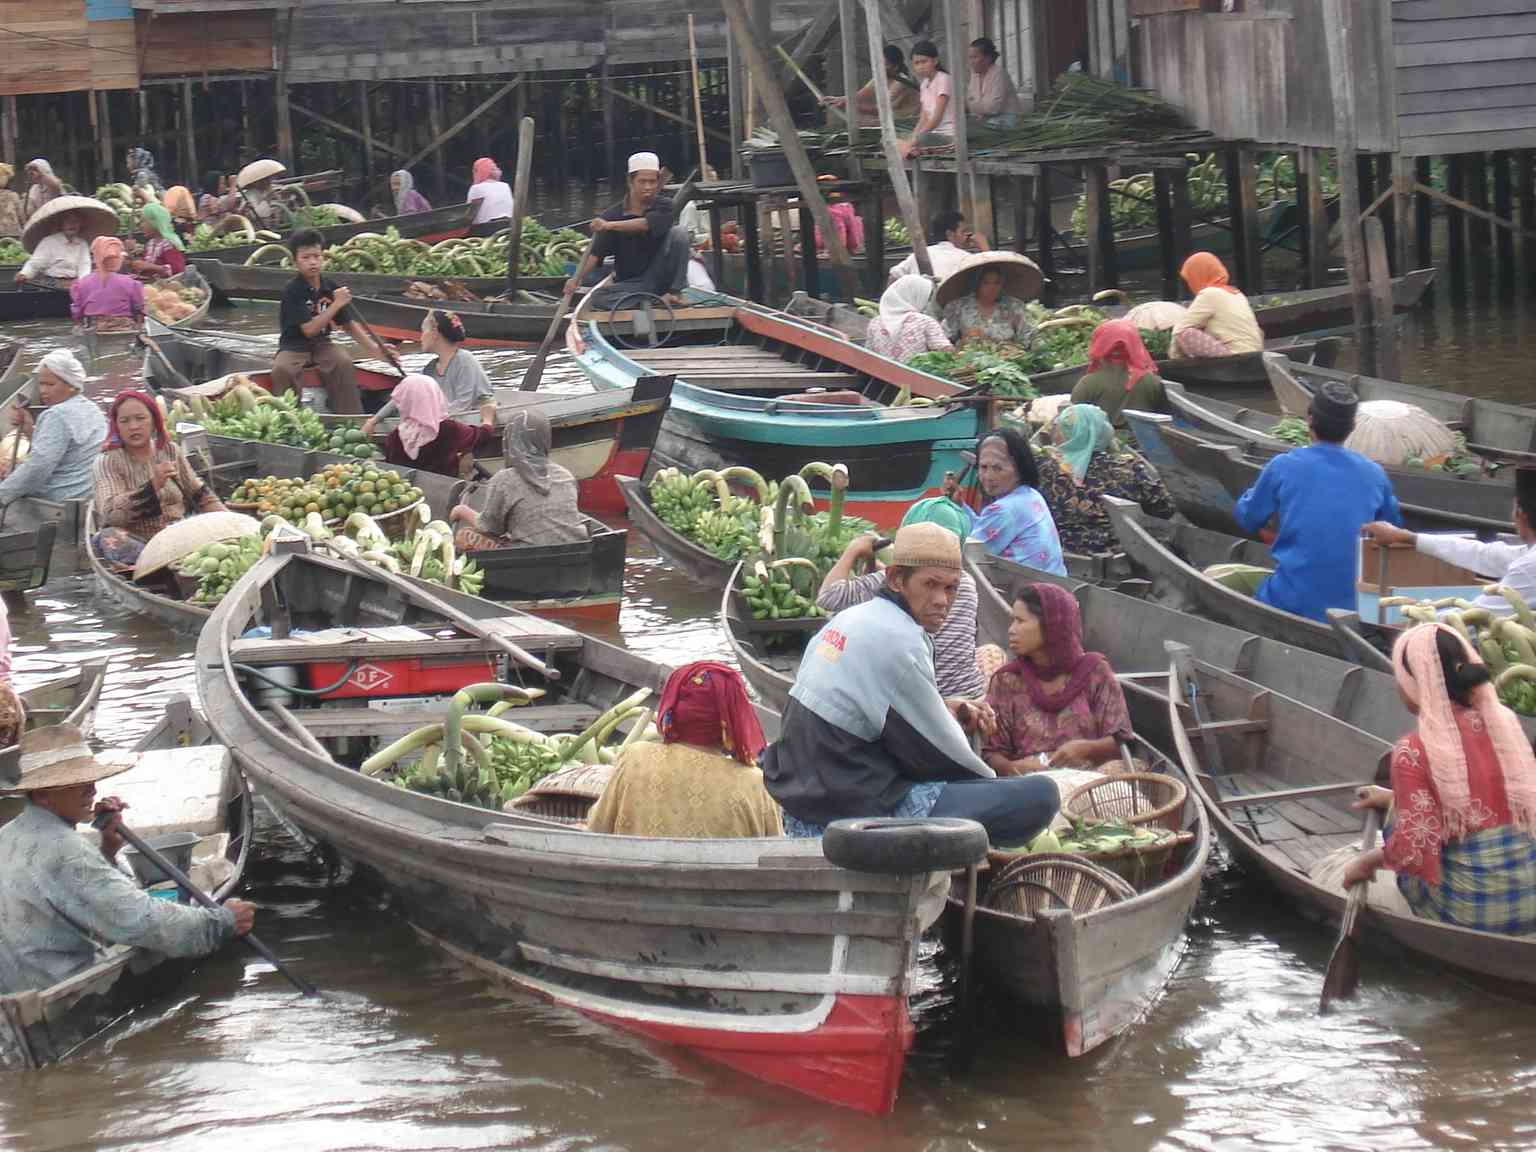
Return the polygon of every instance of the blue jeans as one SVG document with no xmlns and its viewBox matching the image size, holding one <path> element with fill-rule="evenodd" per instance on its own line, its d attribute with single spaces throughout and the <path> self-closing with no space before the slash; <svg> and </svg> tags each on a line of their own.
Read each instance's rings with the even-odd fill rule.
<svg viewBox="0 0 1536 1152">
<path fill-rule="evenodd" d="M 1060 804 L 1060 795 L 1056 784 L 1045 776 L 1023 776 L 946 782 L 929 816 L 972 819 L 984 825 L 993 846 L 1022 846 L 1048 827 Z"/>
</svg>

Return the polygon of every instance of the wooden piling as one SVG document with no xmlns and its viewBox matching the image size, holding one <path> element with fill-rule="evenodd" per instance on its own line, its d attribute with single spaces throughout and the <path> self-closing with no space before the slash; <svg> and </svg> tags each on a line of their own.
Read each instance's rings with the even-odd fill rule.
<svg viewBox="0 0 1536 1152">
<path fill-rule="evenodd" d="M 532 118 L 524 117 L 519 124 L 513 192 L 513 214 L 511 219 L 508 251 L 507 296 L 515 296 L 520 267 L 522 222 L 528 211 L 531 195 L 531 168 L 534 150 L 535 124 Z"/>
<path fill-rule="evenodd" d="M 1451 293 L 1458 295 L 1465 293 L 1467 284 L 1467 246 L 1466 215 L 1458 208 L 1448 202 L 1444 207 L 1447 230 L 1447 258 Z M 1446 189 L 1449 196 L 1458 200 L 1465 200 L 1466 186 L 1464 159 L 1463 155 L 1452 155 L 1446 159 Z"/>
<path fill-rule="evenodd" d="M 1342 241 L 1352 298 L 1355 335 L 1362 373 L 1373 374 L 1377 360 L 1373 334 L 1368 331 L 1371 306 L 1360 222 L 1361 205 L 1355 133 L 1357 128 L 1354 83 L 1349 46 L 1351 0 L 1324 0 L 1324 19 L 1333 103 L 1340 197 L 1340 217 Z"/>
<path fill-rule="evenodd" d="M 1536 295 L 1536 241 L 1530 233 L 1536 232 L 1536 153 L 1529 148 L 1518 152 L 1517 186 L 1522 234 L 1520 246 L 1525 291 L 1526 295 Z"/>
<path fill-rule="evenodd" d="M 362 140 L 362 155 L 365 183 L 371 187 L 374 180 L 374 168 L 371 99 L 368 81 L 359 80 L 355 82 L 356 99 L 358 106 Z"/>
<path fill-rule="evenodd" d="M 1181 269 L 1183 263 L 1193 251 L 1193 215 L 1188 184 L 1188 170 L 1186 166 L 1172 169 L 1169 173 L 1170 181 L 1174 257 L 1177 267 Z"/>
<path fill-rule="evenodd" d="M 1372 305 L 1372 321 L 1376 359 L 1372 373 L 1386 379 L 1401 379 L 1399 356 L 1393 328 L 1394 302 L 1383 219 L 1378 215 L 1374 215 L 1363 222 L 1363 234 L 1370 274 Z"/>
<path fill-rule="evenodd" d="M 744 167 L 741 152 L 741 143 L 744 138 L 745 97 L 743 70 L 741 66 L 741 58 L 734 31 L 727 22 L 727 70 L 729 130 L 731 153 L 731 173 L 734 180 L 744 179 Z"/>
<path fill-rule="evenodd" d="M 1402 270 L 1395 254 L 1397 245 L 1395 191 L 1392 201 L 1376 212 L 1382 223 L 1387 256 L 1394 274 Z M 1394 179 L 1395 155 L 1390 153 L 1379 153 L 1374 156 L 1375 174 L 1371 198 L 1372 202 L 1382 195 L 1393 191 L 1395 187 Z"/>
<path fill-rule="evenodd" d="M 1329 228 L 1322 178 L 1325 155 L 1320 148 L 1303 148 L 1298 152 L 1297 175 L 1297 195 L 1300 220 L 1300 235 L 1304 272 L 1304 283 L 1307 288 L 1320 288 L 1327 282 L 1329 267 Z"/>
<path fill-rule="evenodd" d="M 1088 248 L 1088 271 L 1090 295 L 1102 290 L 1116 287 L 1118 280 L 1115 253 L 1114 229 L 1108 187 L 1109 178 L 1106 165 L 1101 162 L 1088 162 L 1084 164 L 1085 184 L 1085 230 Z"/>
<path fill-rule="evenodd" d="M 436 141 L 442 136 L 443 128 L 441 97 L 437 81 L 431 80 L 426 83 L 427 119 L 429 138 Z M 446 201 L 447 189 L 446 157 L 443 149 L 439 148 L 433 153 L 434 183 L 434 201 Z"/>
<path fill-rule="evenodd" d="M 92 93 L 91 98 L 96 110 L 96 118 L 95 129 L 98 142 L 102 182 L 110 182 L 113 169 L 114 146 L 110 114 L 110 93 L 106 91 Z M 190 174 L 187 178 L 189 182 L 196 178 Z"/>
<path fill-rule="evenodd" d="M 1396 153 L 1393 158 L 1392 174 L 1393 188 L 1392 216 L 1394 224 L 1392 253 L 1395 273 L 1404 274 L 1411 268 L 1410 257 L 1414 224 L 1410 191 L 1413 178 L 1412 159 Z"/>
<path fill-rule="evenodd" d="M 1174 234 L 1172 196 L 1172 184 L 1169 172 L 1162 168 L 1156 168 L 1153 173 L 1154 189 L 1154 204 L 1159 240 L 1159 252 L 1161 276 L 1161 291 L 1164 299 L 1171 300 L 1177 299 L 1180 263 Z"/>
<path fill-rule="evenodd" d="M 1510 156 L 1508 152 L 1498 151 L 1491 154 L 1490 163 L 1492 168 L 1493 198 L 1492 212 L 1498 217 L 1507 221 L 1514 220 Z M 1515 245 L 1512 230 L 1500 227 L 1496 231 L 1497 279 L 1499 294 L 1506 297 L 1513 295 L 1515 282 Z"/>
<path fill-rule="evenodd" d="M 605 159 L 604 174 L 611 187 L 617 187 L 619 179 L 619 162 L 616 132 L 617 119 L 615 103 L 616 99 L 609 59 L 605 54 L 600 62 L 600 94 L 602 102 L 602 111 Z"/>
<path fill-rule="evenodd" d="M 1432 244 L 1434 204 L 1430 197 L 1416 190 L 1413 203 L 1414 225 L 1414 268 L 1430 268 L 1433 264 Z M 1432 176 L 1432 162 L 1430 157 L 1417 157 L 1414 161 L 1414 180 L 1418 185 L 1429 186 Z"/>
<path fill-rule="evenodd" d="M 913 247 L 914 257 L 920 272 L 925 275 L 933 276 L 933 266 L 928 252 L 924 224 L 908 179 L 904 160 L 899 150 L 889 92 L 886 84 L 875 82 L 874 87 L 879 115 L 882 146 L 892 187 L 905 220 Z M 872 64 L 878 81 L 883 53 L 882 18 L 877 0 L 862 0 L 866 19 L 867 37 Z"/>
<path fill-rule="evenodd" d="M 843 92 L 846 102 L 844 113 L 850 140 L 849 169 L 848 174 L 851 179 L 862 180 L 864 175 L 858 151 L 860 140 L 860 114 L 856 106 L 856 94 L 859 88 L 857 61 L 857 15 L 855 0 L 837 0 L 841 69 L 843 73 Z"/>
<path fill-rule="evenodd" d="M 278 158 L 291 172 L 297 171 L 289 97 L 289 83 L 290 51 L 295 12 L 291 7 L 282 17 L 282 30 L 276 46 L 277 65 L 274 77 L 274 94 Z"/>
<path fill-rule="evenodd" d="M 1262 292 L 1261 238 L 1259 232 L 1257 194 L 1257 167 L 1254 153 L 1240 146 L 1226 149 L 1225 162 L 1227 181 L 1228 215 L 1232 233 L 1238 284 L 1249 294 Z"/>
<path fill-rule="evenodd" d="M 1034 185 L 1033 203 L 1035 216 L 1036 262 L 1046 283 L 1041 294 L 1047 298 L 1055 298 L 1055 288 L 1053 282 L 1055 270 L 1054 257 L 1054 232 L 1051 213 L 1050 190 L 1050 164 L 1038 164 Z"/>
<path fill-rule="evenodd" d="M 184 144 L 182 167 L 187 182 L 194 181 L 199 170 L 196 146 L 196 119 L 191 78 L 183 78 L 181 85 L 181 110 Z"/>
<path fill-rule="evenodd" d="M 1467 222 L 1468 240 L 1469 272 L 1474 293 L 1483 296 L 1490 290 L 1492 267 L 1492 226 L 1487 220 L 1469 213 Z M 1465 198 L 1476 208 L 1486 212 L 1491 210 L 1487 155 L 1480 152 L 1468 154 L 1466 161 L 1467 192 Z"/>
<path fill-rule="evenodd" d="M 19 168 L 17 153 L 18 137 L 18 113 L 15 95 L 7 95 L 0 99 L 0 155 L 5 163 L 15 169 Z"/>
</svg>

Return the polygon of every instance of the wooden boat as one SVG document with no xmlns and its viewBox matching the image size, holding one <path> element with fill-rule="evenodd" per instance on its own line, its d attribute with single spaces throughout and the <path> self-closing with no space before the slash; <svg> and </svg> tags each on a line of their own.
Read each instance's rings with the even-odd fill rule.
<svg viewBox="0 0 1536 1152">
<path fill-rule="evenodd" d="M 340 224 L 318 229 L 328 247 L 365 232 L 385 233 L 392 226 L 403 239 L 418 239 L 430 243 L 466 235 L 477 210 L 473 204 L 452 204 L 421 212 Z M 247 258 L 264 246 L 263 242 L 192 251 L 188 253 L 189 259 L 213 259 L 228 264 L 243 265 Z"/>
<path fill-rule="evenodd" d="M 192 261 L 213 289 L 217 299 L 253 299 L 277 301 L 296 273 L 291 269 L 267 265 L 246 265 L 209 257 L 200 257 Z M 506 277 L 415 276 L 400 274 L 366 273 L 327 270 L 327 278 L 350 289 L 359 297 L 387 296 L 404 293 L 411 284 L 456 285 L 479 297 L 499 296 L 507 290 Z M 557 293 L 563 290 L 564 278 L 548 277 L 518 277 L 519 291 Z M 444 301 L 441 306 L 458 310 L 459 302 Z"/>
<path fill-rule="evenodd" d="M 1139 452 L 1151 464 L 1167 489 L 1180 515 L 1198 527 L 1232 536 L 1246 536 L 1234 515 L 1234 499 L 1213 472 L 1186 464 L 1183 453 L 1188 451 L 1184 438 L 1178 438 L 1177 417 L 1165 414 L 1125 409 L 1124 415 Z M 1170 385 L 1165 385 L 1165 394 L 1177 413 L 1176 398 L 1183 396 Z"/>
<path fill-rule="evenodd" d="M 626 476 L 619 479 L 618 484 L 625 503 L 625 512 L 632 527 L 645 537 L 669 564 L 682 572 L 702 588 L 725 588 L 730 581 L 734 563 L 721 559 L 674 530 L 657 515 L 652 508 L 646 485 L 636 478 Z"/>
<path fill-rule="evenodd" d="M 88 359 L 88 366 L 101 357 L 122 355 L 130 351 L 139 339 L 140 326 L 127 317 L 104 317 L 97 319 L 87 317 L 84 322 L 76 324 L 74 332 Z M 196 268 L 189 268 L 182 273 L 162 282 L 169 285 L 176 284 L 195 286 L 202 290 L 201 301 L 192 313 L 173 321 L 161 321 L 152 316 L 146 316 L 143 322 L 146 332 L 150 325 L 172 331 L 193 329 L 205 318 L 212 299 L 212 293 Z"/>
<path fill-rule="evenodd" d="M 55 319 L 67 319 L 71 314 L 71 298 L 68 290 L 15 283 L 13 279 L 9 284 L 0 285 L 0 323 L 16 323 L 36 320 Z"/>
<path fill-rule="evenodd" d="M 1393 400 L 1416 405 L 1463 434 L 1470 450 L 1489 457 L 1527 463 L 1536 462 L 1536 409 L 1524 406 L 1334 370 L 1322 366 L 1291 364 L 1281 357 L 1265 358 L 1265 366 L 1270 386 L 1281 409 L 1287 415 L 1306 417 L 1313 388 L 1329 379 L 1347 384 L 1361 400 Z"/>
<path fill-rule="evenodd" d="M 203 880 L 217 900 L 231 896 L 241 882 L 252 839 L 252 799 L 226 748 L 205 745 L 207 730 L 183 697 L 169 705 L 166 718 L 128 755 L 140 758 L 134 769 L 113 778 L 112 791 L 132 804 L 134 830 L 147 837 L 180 830 L 200 836 L 200 845 L 194 851 L 193 880 Z M 195 962 L 170 959 L 146 949 L 120 946 L 106 950 L 97 964 L 51 987 L 0 997 L 0 1070 L 17 1071 L 39 1068 L 57 1062 L 116 1025 L 148 1001 L 169 991 Z"/>
<path fill-rule="evenodd" d="M 1317 859 L 1361 840 L 1361 815 L 1348 808 L 1358 785 L 1387 781 L 1391 742 L 1265 687 L 1206 663 L 1187 650 L 1175 650 L 1169 674 L 1169 710 L 1180 763 L 1223 842 L 1247 870 L 1266 879 L 1301 915 L 1327 923 L 1336 922 L 1344 910 L 1344 895 L 1315 883 L 1307 873 Z M 1391 941 L 1405 950 L 1528 994 L 1536 980 L 1531 939 L 1484 932 L 1400 914 L 1368 904 L 1361 909 L 1361 938 Z M 1192 699 L 1202 705 L 1197 719 L 1190 706 Z"/>
<path fill-rule="evenodd" d="M 600 835 L 518 812 L 493 812 L 395 787 L 350 768 L 358 753 L 412 729 L 433 711 L 378 711 L 361 699 L 308 699 L 294 706 L 292 726 L 264 707 L 237 667 L 278 667 L 335 681 L 325 663 L 340 658 L 365 671 L 371 699 L 389 694 L 404 658 L 430 662 L 438 674 L 488 680 L 494 647 L 463 632 L 413 585 L 390 584 L 372 573 L 309 554 L 280 552 L 262 560 L 223 601 L 198 640 L 198 689 L 215 736 L 230 746 L 255 785 L 300 829 L 376 875 L 393 890 L 402 915 L 422 937 L 490 976 L 605 1022 L 824 1100 L 877 1112 L 891 1108 L 912 1031 L 906 1005 L 923 917 L 938 910 L 925 896 L 934 877 L 880 875 L 836 869 L 812 840 L 666 840 Z M 518 712 L 519 723 L 548 731 L 580 726 L 639 686 L 659 690 L 666 670 L 648 660 L 545 621 L 454 593 L 432 592 L 495 636 L 545 656 L 560 676 L 545 680 L 548 696 Z M 291 628 L 390 627 L 392 636 L 330 645 L 287 639 Z M 273 627 L 274 639 L 243 638 L 257 623 Z M 422 630 L 418 641 L 398 637 L 401 626 Z"/>
<path fill-rule="evenodd" d="M 575 543 L 471 550 L 465 554 L 486 573 L 480 595 L 486 599 L 525 611 L 549 615 L 616 622 L 620 616 L 627 545 L 627 531 L 584 516 L 589 538 Z M 483 500 L 483 493 L 472 488 L 462 498 L 477 509 Z"/>
<path fill-rule="evenodd" d="M 535 347 L 543 341 L 554 318 L 558 301 L 483 301 L 471 303 L 427 303 L 402 295 L 356 296 L 355 302 L 379 336 L 403 340 L 417 340 L 425 316 L 435 307 L 451 307 L 464 324 L 467 335 L 464 345 L 472 347 Z M 625 344 L 688 339 L 713 343 L 730 324 L 730 307 L 700 305 L 669 311 L 662 309 L 652 312 L 635 309 L 590 313 L 590 318 Z"/>
<path fill-rule="evenodd" d="M 100 660 L 90 662 L 19 693 L 25 709 L 27 729 L 57 723 L 71 723 L 89 737 L 94 721 L 94 714 L 102 689 L 108 661 Z M 19 748 L 15 745 L 0 747 L 0 780 L 14 779 L 19 771 Z M 0 796 L 0 825 L 21 810 L 21 799 Z"/>
<path fill-rule="evenodd" d="M 847 463 L 852 483 L 843 509 L 883 527 L 894 527 L 911 501 L 941 492 L 945 471 L 965 472 L 964 452 L 984 427 L 978 403 L 943 403 L 960 391 L 954 384 L 868 351 L 823 328 L 784 315 L 737 304 L 723 339 L 706 347 L 678 346 L 641 350 L 620 348 L 595 324 L 587 325 L 578 362 L 599 390 L 629 386 L 647 372 L 675 374 L 678 379 L 647 472 L 674 465 L 687 472 L 742 463 L 771 478 L 787 475 L 813 460 Z M 892 404 L 904 394 L 934 402 L 925 406 Z M 810 396 L 810 389 L 827 389 L 827 395 Z"/>
<path fill-rule="evenodd" d="M 21 370 L 23 345 L 20 341 L 0 339 L 0 399 L 8 399 L 21 385 L 24 378 Z"/>
<path fill-rule="evenodd" d="M 643 474 L 672 396 L 672 378 L 645 374 L 627 388 L 573 396 L 525 392 L 508 385 L 495 389 L 499 424 L 520 408 L 536 407 L 550 419 L 552 434 L 551 459 L 569 470 L 577 480 L 579 507 L 591 516 L 620 516 L 626 505 L 617 483 L 623 477 Z M 259 384 L 267 385 L 272 353 L 269 347 L 223 338 L 173 334 L 156 339 L 167 358 L 185 378 L 197 383 L 243 371 Z M 398 379 L 395 374 L 357 366 L 365 407 L 380 408 Z M 153 355 L 146 357 L 145 381 L 170 394 L 177 392 L 169 374 Z M 483 448 L 482 466 L 491 472 L 500 466 L 501 446 L 498 441 Z M 318 388 L 318 376 L 306 381 Z M 226 438 L 213 437 L 216 445 Z M 388 434 L 380 431 L 377 442 Z"/>
<path fill-rule="evenodd" d="M 734 564 L 723 589 L 719 619 L 733 656 L 744 677 L 764 706 L 780 713 L 787 707 L 791 687 L 807 643 L 826 621 L 822 618 L 809 618 L 786 621 L 761 622 L 752 620 L 736 590 L 742 566 Z"/>
<path fill-rule="evenodd" d="M 1046 1046 L 1069 1057 L 1082 1056 L 1129 1030 L 1150 1012 L 1181 958 L 1184 930 L 1199 891 L 1212 840 L 1200 803 L 1190 796 L 1181 815 L 1181 828 L 1194 839 L 1176 849 L 1167 878 L 1127 899 L 1083 914 L 1059 907 L 1026 916 L 986 906 L 991 870 L 985 875 L 974 917 L 974 965 L 982 983 L 999 994 L 1015 1016 L 1043 1035 Z M 964 914 L 964 884 L 952 883 L 944 921 L 946 948 L 955 948 Z M 1132 748 L 1149 770 L 1182 779 L 1182 770 L 1140 738 Z"/>
<path fill-rule="evenodd" d="M 88 543 L 84 550 L 95 578 L 95 584 L 103 597 L 124 610 L 153 620 L 182 635 L 195 635 L 211 615 L 208 608 L 188 601 L 177 594 L 174 575 L 168 571 L 157 574 L 158 578 L 146 583 L 135 582 L 130 575 L 120 572 L 104 561 Z M 96 529 L 95 510 L 93 505 L 87 510 L 85 532 L 87 541 L 93 538 Z"/>
</svg>

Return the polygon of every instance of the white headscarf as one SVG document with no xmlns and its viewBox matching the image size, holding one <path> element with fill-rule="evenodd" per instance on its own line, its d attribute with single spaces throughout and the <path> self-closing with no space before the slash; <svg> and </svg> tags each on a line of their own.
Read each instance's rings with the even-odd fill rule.
<svg viewBox="0 0 1536 1152">
<path fill-rule="evenodd" d="M 71 352 L 66 349 L 55 349 L 44 356 L 39 365 L 39 369 L 47 369 L 53 376 L 76 392 L 81 391 L 86 384 L 86 371 L 80 360 Z"/>
<path fill-rule="evenodd" d="M 893 339 L 898 336 L 903 325 L 910 316 L 925 313 L 934 291 L 933 282 L 927 277 L 915 274 L 909 274 L 901 277 L 884 292 L 879 303 L 879 321 L 886 332 Z"/>
<path fill-rule="evenodd" d="M 394 192 L 394 203 L 397 214 L 406 214 L 404 203 L 407 196 L 414 188 L 414 178 L 408 170 L 400 169 L 391 174 L 392 178 L 396 177 L 400 178 L 400 188 Z"/>
<path fill-rule="evenodd" d="M 40 158 L 35 158 L 28 163 L 27 168 L 37 168 L 43 175 L 52 176 L 54 175 L 51 165 L 46 159 Z"/>
</svg>

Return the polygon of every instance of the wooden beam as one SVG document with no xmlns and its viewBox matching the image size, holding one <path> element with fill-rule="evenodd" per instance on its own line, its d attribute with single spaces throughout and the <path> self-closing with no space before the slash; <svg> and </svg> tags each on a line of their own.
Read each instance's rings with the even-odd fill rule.
<svg viewBox="0 0 1536 1152">
<path fill-rule="evenodd" d="M 836 13 L 838 22 L 845 101 L 844 115 L 851 145 L 848 162 L 850 179 L 861 180 L 865 177 L 858 151 L 860 138 L 859 131 L 860 114 L 856 106 L 856 94 L 859 88 L 857 62 L 857 9 L 855 0 L 837 0 Z M 830 13 L 833 5 L 824 3 L 823 12 Z"/>
<path fill-rule="evenodd" d="M 435 139 L 442 135 L 442 110 L 441 95 L 437 80 L 430 80 L 426 86 L 428 113 L 428 130 L 431 137 Z M 440 147 L 433 152 L 434 171 L 435 175 L 434 186 L 435 199 L 441 202 L 446 198 L 447 186 L 446 159 Z"/>
<path fill-rule="evenodd" d="M 658 116 L 671 120 L 693 130 L 694 124 L 692 118 L 673 112 L 630 94 L 610 85 L 605 85 L 605 89 L 614 96 Z M 731 144 L 731 137 L 705 125 L 704 132 L 708 136 Z"/>
<path fill-rule="evenodd" d="M 196 118 L 194 109 L 192 83 L 191 78 L 183 78 L 181 89 L 181 106 L 185 152 L 182 168 L 189 186 L 197 180 L 196 174 L 199 170 L 196 146 Z"/>
<path fill-rule="evenodd" d="M 1513 221 L 1513 194 L 1510 166 L 1510 153 L 1496 150 L 1489 158 L 1493 169 L 1493 216 Z M 1514 286 L 1515 247 L 1513 231 L 1501 229 L 1494 238 L 1497 257 L 1497 275 L 1499 290 L 1502 295 L 1512 294 Z"/>
<path fill-rule="evenodd" d="M 907 225 L 917 264 L 922 275 L 933 276 L 933 268 L 926 241 L 926 232 L 906 170 L 905 159 L 901 154 L 895 128 L 890 95 L 887 85 L 880 82 L 884 38 L 880 8 L 876 0 L 862 0 L 865 13 L 869 50 L 877 71 L 874 87 L 879 115 L 882 146 L 892 187 Z"/>
<path fill-rule="evenodd" d="M 830 257 L 838 272 L 845 297 L 851 299 L 857 294 L 857 284 L 850 255 L 832 221 L 817 181 L 817 175 L 801 141 L 767 50 L 759 39 L 760 30 L 753 28 L 744 0 L 722 0 L 722 6 L 746 55 L 748 65 L 757 80 L 766 115 L 776 131 L 799 188 L 802 203 L 807 206 L 825 239 Z M 814 246 L 814 236 L 804 236 L 801 242 Z"/>
<path fill-rule="evenodd" d="M 995 246 L 996 236 L 989 202 L 978 196 L 976 176 L 969 156 L 967 118 L 964 104 L 969 82 L 968 53 L 961 46 L 968 42 L 965 30 L 964 0 L 935 0 L 944 8 L 944 24 L 950 45 L 949 66 L 951 76 L 957 189 L 960 210 L 974 229 L 987 239 L 988 246 Z"/>
<path fill-rule="evenodd" d="M 1103 162 L 1091 162 L 1084 165 L 1085 187 L 1085 231 L 1088 249 L 1088 284 L 1090 294 L 1116 286 L 1117 270 L 1115 266 L 1113 221 L 1108 194 L 1108 168 Z"/>
<path fill-rule="evenodd" d="M 483 113 L 523 83 L 524 78 L 520 73 L 498 89 L 453 125 L 430 141 L 425 147 L 409 157 L 401 166 L 410 169 L 427 156 L 435 153 Z"/>
<path fill-rule="evenodd" d="M 1510 230 L 1516 235 L 1531 239 L 1536 239 L 1536 231 L 1523 229 L 1513 221 L 1501 218 L 1464 200 L 1426 185 L 1415 182 L 1413 186 L 1415 191 L 1439 201 L 1454 209 L 1480 218 L 1497 227 Z"/>
<path fill-rule="evenodd" d="M 371 116 L 365 122 L 365 128 L 362 132 L 297 102 L 290 100 L 289 105 L 292 111 L 361 142 L 371 151 L 377 149 L 398 157 L 405 157 L 408 153 L 381 138 L 373 138 L 371 134 Z M 367 83 L 359 80 L 359 84 Z"/>
<path fill-rule="evenodd" d="M 0 156 L 3 156 L 3 161 L 14 169 L 18 167 L 17 151 L 18 139 L 18 117 L 16 99 L 15 95 L 7 95 L 0 99 Z"/>
<path fill-rule="evenodd" d="M 709 163 L 703 125 L 701 84 L 698 60 L 694 16 L 690 11 L 687 16 L 689 45 L 693 116 L 698 156 L 699 177 L 700 181 L 713 181 L 717 177 Z"/>
<path fill-rule="evenodd" d="M 826 2 L 821 3 L 816 16 L 810 22 L 790 56 L 790 62 L 781 76 L 781 82 L 787 90 L 794 80 L 803 76 L 801 69 L 826 41 L 835 23 L 841 20 L 844 28 L 843 39 L 848 39 L 846 17 L 841 10 L 841 0 L 837 4 Z M 845 83 L 854 83 L 854 75 L 847 71 L 845 54 Z"/>
<path fill-rule="evenodd" d="M 1368 321 L 1371 311 L 1369 284 L 1360 223 L 1360 204 L 1356 138 L 1357 125 L 1354 80 L 1350 51 L 1351 0 L 1323 0 L 1322 15 L 1325 31 L 1333 105 L 1343 246 L 1353 306 L 1353 326 L 1363 375 L 1376 375 L 1376 352 Z"/>
<path fill-rule="evenodd" d="M 288 86 L 292 35 L 295 16 L 294 10 L 290 8 L 283 16 L 283 27 L 277 46 L 277 67 L 274 77 L 274 95 L 276 115 L 277 147 L 280 161 L 292 172 L 296 171 L 296 166 Z"/>
<path fill-rule="evenodd" d="M 374 177 L 374 143 L 372 131 L 372 115 L 370 86 L 366 80 L 358 80 L 356 84 L 356 97 L 359 109 L 361 129 L 359 136 L 363 151 L 363 162 L 365 185 L 371 185 Z"/>
<path fill-rule="evenodd" d="M 96 128 L 103 182 L 111 181 L 112 166 L 114 151 L 109 102 L 110 93 L 106 91 L 99 91 L 91 94 L 91 98 L 97 109 Z"/>
<path fill-rule="evenodd" d="M 1401 378 L 1397 344 L 1392 331 L 1394 307 L 1391 273 L 1383 224 L 1379 217 L 1373 216 L 1364 222 L 1364 240 L 1369 264 L 1377 356 L 1375 373 L 1382 378 L 1396 380 Z"/>
<path fill-rule="evenodd" d="M 1413 159 L 1399 154 L 1393 154 L 1392 178 L 1395 270 L 1399 273 L 1405 273 L 1411 268 L 1409 252 L 1413 221 L 1411 191 Z"/>
<path fill-rule="evenodd" d="M 731 149 L 731 171 L 733 180 L 741 180 L 744 176 L 743 160 L 739 146 L 744 137 L 745 95 L 743 71 L 735 35 L 728 22 L 726 29 L 729 145 Z"/>
<path fill-rule="evenodd" d="M 525 116 L 519 123 L 519 128 L 513 194 L 514 204 L 508 250 L 507 293 L 510 298 L 516 293 L 520 261 L 522 222 L 527 212 L 531 191 L 530 185 L 531 167 L 534 149 L 535 123 L 533 119 Z"/>
<path fill-rule="evenodd" d="M 1520 248 L 1526 295 L 1536 295 L 1536 238 L 1528 232 L 1536 222 L 1536 155 L 1530 148 L 1519 152 L 1516 182 L 1521 224 L 1526 231 L 1522 236 Z"/>
<path fill-rule="evenodd" d="M 1337 782 L 1255 793 L 1222 796 L 1217 798 L 1217 805 L 1223 809 L 1240 806 L 1256 806 L 1269 803 L 1294 800 L 1353 791 L 1369 786 L 1370 781 L 1362 782 Z"/>
</svg>

